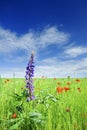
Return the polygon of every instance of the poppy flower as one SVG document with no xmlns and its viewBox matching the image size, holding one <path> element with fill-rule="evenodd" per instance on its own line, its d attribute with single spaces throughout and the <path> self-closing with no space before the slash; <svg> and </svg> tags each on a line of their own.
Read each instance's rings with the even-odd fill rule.
<svg viewBox="0 0 87 130">
<path fill-rule="evenodd" d="M 80 93 L 81 91 L 81 89 L 79 88 L 77 88 Z"/>
<path fill-rule="evenodd" d="M 72 83 L 68 82 L 67 81 L 67 85 L 70 85 Z"/>
<path fill-rule="evenodd" d="M 17 118 L 17 114 L 15 112 L 12 116 L 12 118 Z"/>
<path fill-rule="evenodd" d="M 57 92 L 59 93 L 63 92 L 64 88 L 60 87 L 57 87 Z"/>
<path fill-rule="evenodd" d="M 66 112 L 70 112 L 70 108 L 66 108 Z"/>
<path fill-rule="evenodd" d="M 65 92 L 66 91 L 70 90 L 70 88 L 68 87 L 64 87 Z"/>
<path fill-rule="evenodd" d="M 80 80 L 78 79 L 76 79 L 76 82 L 80 82 Z"/>
<path fill-rule="evenodd" d="M 7 83 L 11 80 L 7 79 L 3 82 L 6 83 Z"/>
</svg>

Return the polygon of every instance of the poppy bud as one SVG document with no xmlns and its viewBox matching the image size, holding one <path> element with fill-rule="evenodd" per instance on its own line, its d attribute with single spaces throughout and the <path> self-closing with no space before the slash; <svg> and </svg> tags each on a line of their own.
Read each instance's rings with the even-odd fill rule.
<svg viewBox="0 0 87 130">
<path fill-rule="evenodd" d="M 12 116 L 12 118 L 17 118 L 17 114 L 15 112 Z"/>
</svg>

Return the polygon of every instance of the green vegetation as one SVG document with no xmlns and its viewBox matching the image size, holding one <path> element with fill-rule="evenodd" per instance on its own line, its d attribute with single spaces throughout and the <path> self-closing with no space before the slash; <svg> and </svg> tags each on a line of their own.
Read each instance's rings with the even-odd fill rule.
<svg viewBox="0 0 87 130">
<path fill-rule="evenodd" d="M 80 79 L 70 78 L 62 78 L 58 79 L 54 78 L 52 79 L 44 78 L 38 79 L 34 79 L 35 93 L 35 94 L 36 99 L 29 102 L 26 101 L 26 96 L 25 79 L 6 79 L 0 78 L 0 130 L 87 130 L 87 79 L 85 78 Z"/>
</svg>

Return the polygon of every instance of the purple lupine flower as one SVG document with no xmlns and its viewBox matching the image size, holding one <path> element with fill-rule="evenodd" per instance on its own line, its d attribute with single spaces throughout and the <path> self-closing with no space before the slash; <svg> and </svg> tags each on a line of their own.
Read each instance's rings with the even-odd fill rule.
<svg viewBox="0 0 87 130">
<path fill-rule="evenodd" d="M 32 51 L 31 55 L 30 60 L 26 68 L 26 76 L 25 74 L 26 82 L 27 96 L 28 96 L 27 99 L 28 102 L 35 99 L 34 92 L 33 79 L 32 79 L 34 75 L 34 66 L 35 68 L 34 63 L 34 54 Z"/>
</svg>

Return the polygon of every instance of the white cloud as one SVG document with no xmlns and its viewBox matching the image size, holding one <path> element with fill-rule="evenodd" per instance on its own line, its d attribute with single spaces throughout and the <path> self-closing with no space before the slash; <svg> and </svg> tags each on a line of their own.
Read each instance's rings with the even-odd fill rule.
<svg viewBox="0 0 87 130">
<path fill-rule="evenodd" d="M 19 77 L 17 78 L 22 77 L 24 78 L 25 74 L 25 68 L 14 67 L 12 68 L 7 67 L 3 68 L 4 67 L 0 68 L 0 75 L 2 78 L 5 77 L 9 77 L 13 78 L 15 73 L 15 77 Z"/>
<path fill-rule="evenodd" d="M 38 46 L 39 44 L 41 48 L 42 45 L 42 47 L 46 47 L 47 45 L 54 44 L 59 44 L 63 43 L 68 42 L 69 38 L 69 34 L 61 32 L 55 27 L 49 27 L 51 28 L 46 28 L 42 31 L 40 35 L 37 39 Z"/>
<path fill-rule="evenodd" d="M 32 50 L 36 51 L 35 52 L 35 56 L 37 61 L 37 64 L 35 68 L 35 77 L 41 77 L 42 75 L 50 77 L 65 77 L 69 75 L 74 76 L 74 72 L 81 76 L 87 74 L 87 67 L 86 69 L 87 63 L 87 58 L 84 58 L 80 60 L 65 60 L 63 61 L 59 60 L 57 56 L 43 59 L 43 57 L 38 62 L 38 56 L 37 54 L 40 50 L 40 48 L 44 48 L 45 49 L 50 45 L 56 44 L 60 45 L 64 45 L 64 43 L 67 43 L 69 39 L 69 34 L 61 32 L 56 28 L 58 27 L 51 27 L 43 29 L 41 32 L 39 32 L 29 31 L 29 32 L 20 36 L 17 36 L 17 34 L 10 31 L 11 30 L 6 30 L 2 28 L 0 28 L 0 55 L 4 55 L 7 62 L 8 60 L 10 63 L 15 62 L 15 63 L 20 61 L 22 63 L 28 59 Z M 78 46 L 76 47 L 74 43 L 73 43 L 68 46 L 61 49 L 64 49 L 64 56 L 65 56 L 72 57 L 70 58 L 76 57 L 82 54 L 87 53 L 87 47 Z M 9 67 L 1 68 L 0 66 L 0 73 L 2 77 L 13 77 L 13 74 L 15 71 L 16 77 L 24 77 L 25 75 L 25 68 L 18 67 L 8 68 Z M 16 52 L 20 50 L 26 52 L 26 60 L 24 56 L 16 55 L 16 57 L 14 57 L 14 53 L 18 53 Z M 61 52 L 60 55 L 61 56 L 62 56 Z M 9 54 L 11 55 L 8 55 Z M 41 66 L 38 66 L 39 65 Z"/>
<path fill-rule="evenodd" d="M 53 77 L 67 77 L 69 75 L 72 77 L 86 77 L 87 75 L 87 66 L 86 68 L 87 64 L 87 58 L 84 58 L 80 60 L 76 61 L 76 60 L 60 61 L 56 60 L 56 57 L 49 59 L 45 59 L 40 62 L 44 65 L 40 66 L 36 66 L 35 76 L 39 76 L 37 77 L 44 75 L 44 76 Z"/>
<path fill-rule="evenodd" d="M 78 46 L 76 47 L 72 47 L 65 50 L 64 52 L 67 56 L 72 57 L 76 57 L 83 54 L 87 53 L 87 47 Z"/>
<path fill-rule="evenodd" d="M 4 52 L 5 53 L 11 51 L 12 52 L 15 48 L 16 50 L 17 45 L 17 43 L 16 45 L 17 39 L 15 33 L 12 33 L 8 30 L 6 30 L 2 28 L 0 28 L 0 53 Z"/>
<path fill-rule="evenodd" d="M 84 58 L 80 60 L 76 61 L 77 60 L 60 61 L 58 60 L 57 62 L 56 57 L 54 57 L 50 59 L 45 59 L 41 60 L 41 65 L 37 66 L 39 65 L 35 66 L 35 74 L 34 72 L 35 77 L 41 77 L 43 75 L 49 77 L 67 77 L 69 75 L 72 77 L 86 77 L 87 75 L 87 58 Z M 13 77 L 13 73 L 15 72 L 16 77 L 24 77 L 25 75 L 25 68 L 1 68 L 0 73 L 2 77 Z"/>
<path fill-rule="evenodd" d="M 19 48 L 26 50 L 28 53 L 33 50 L 36 51 L 40 48 L 47 47 L 48 45 L 55 44 L 60 44 L 68 41 L 69 39 L 69 34 L 64 33 L 59 31 L 56 26 L 47 28 L 44 29 L 40 32 L 29 31 L 29 32 L 20 36 L 17 36 L 17 34 L 13 32 L 9 31 L 11 30 L 6 30 L 2 28 L 0 28 L 0 53 L 12 52 L 11 53 L 14 51 L 17 51 L 17 49 L 21 49 Z"/>
</svg>

